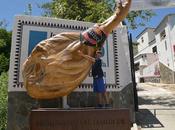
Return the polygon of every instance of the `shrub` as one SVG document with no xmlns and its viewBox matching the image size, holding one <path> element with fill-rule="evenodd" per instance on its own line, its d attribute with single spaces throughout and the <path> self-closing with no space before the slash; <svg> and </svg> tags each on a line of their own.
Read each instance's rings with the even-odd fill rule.
<svg viewBox="0 0 175 130">
<path fill-rule="evenodd" d="M 7 88 L 8 84 L 8 76 L 7 72 L 3 72 L 2 74 L 1 72 L 0 79 L 0 130 L 5 130 L 7 126 L 7 92 L 8 94 L 7 90 L 8 86 Z"/>
</svg>

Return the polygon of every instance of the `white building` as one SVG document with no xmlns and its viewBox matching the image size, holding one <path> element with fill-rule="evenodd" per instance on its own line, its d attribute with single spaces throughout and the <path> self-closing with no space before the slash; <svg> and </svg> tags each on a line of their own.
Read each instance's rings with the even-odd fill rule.
<svg viewBox="0 0 175 130">
<path fill-rule="evenodd" d="M 138 47 L 138 52 L 139 52 L 138 54 L 148 53 L 152 53 L 153 52 L 153 48 L 155 45 L 155 36 L 154 29 L 156 28 L 147 28 L 145 29 L 136 37 L 137 39 L 138 44 L 139 42 Z"/>
<path fill-rule="evenodd" d="M 157 51 L 157 47 L 155 38 L 155 34 L 154 32 L 155 28 L 146 28 L 137 36 L 138 48 L 138 54 L 134 57 L 135 65 L 136 82 L 143 82 L 143 80 L 147 80 L 150 79 L 155 81 L 152 82 L 159 82 L 159 80 L 157 81 L 157 76 L 158 78 L 160 77 L 159 72 L 159 65 Z"/>
<path fill-rule="evenodd" d="M 159 61 L 161 77 L 161 82 L 168 83 L 175 83 L 174 73 L 175 71 L 175 14 L 170 14 L 166 16 L 165 17 L 157 27 L 155 30 L 156 40 L 157 45 L 158 49 Z"/>
<path fill-rule="evenodd" d="M 140 82 L 140 79 L 146 81 L 159 82 L 158 78 L 160 78 L 160 82 L 165 83 L 175 83 L 175 14 L 170 14 L 164 17 L 164 18 L 156 28 L 147 28 L 140 33 L 137 37 L 138 47 L 138 54 L 134 57 L 136 70 L 136 82 Z"/>
</svg>

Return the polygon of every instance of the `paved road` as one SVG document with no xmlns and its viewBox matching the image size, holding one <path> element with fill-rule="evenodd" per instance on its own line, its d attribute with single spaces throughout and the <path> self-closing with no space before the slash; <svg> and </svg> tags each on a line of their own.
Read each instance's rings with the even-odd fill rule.
<svg viewBox="0 0 175 130">
<path fill-rule="evenodd" d="M 137 89 L 138 89 L 139 103 L 139 109 L 140 109 L 136 116 L 137 124 L 141 126 L 142 127 L 141 130 L 175 130 L 175 91 L 171 91 L 171 90 L 160 87 L 158 85 L 154 86 L 149 84 L 138 84 Z"/>
</svg>

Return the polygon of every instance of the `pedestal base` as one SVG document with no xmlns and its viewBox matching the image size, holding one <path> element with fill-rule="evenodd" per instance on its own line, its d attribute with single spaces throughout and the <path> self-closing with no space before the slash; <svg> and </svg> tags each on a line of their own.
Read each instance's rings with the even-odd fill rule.
<svg viewBox="0 0 175 130">
<path fill-rule="evenodd" d="M 30 120 L 30 130 L 130 130 L 131 126 L 129 109 L 66 109 L 68 110 L 62 109 L 37 109 L 31 111 Z"/>
</svg>

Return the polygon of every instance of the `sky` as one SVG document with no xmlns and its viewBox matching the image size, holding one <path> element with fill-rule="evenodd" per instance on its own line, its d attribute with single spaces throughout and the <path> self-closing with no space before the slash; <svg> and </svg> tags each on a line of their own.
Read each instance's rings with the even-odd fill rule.
<svg viewBox="0 0 175 130">
<path fill-rule="evenodd" d="M 0 20 L 5 20 L 7 23 L 7 28 L 8 30 L 12 30 L 14 18 L 15 15 L 23 15 L 26 10 L 27 12 L 27 5 L 30 3 L 32 6 L 32 15 L 35 16 L 41 16 L 41 15 L 43 12 L 43 10 L 37 7 L 39 6 L 36 5 L 40 5 L 47 2 L 52 1 L 50 0 L 1 0 L 0 9 Z M 175 8 L 168 8 L 164 9 L 154 10 L 156 14 L 149 22 L 147 22 L 145 27 L 139 27 L 138 29 L 134 30 L 129 30 L 130 34 L 131 32 L 134 40 L 135 40 L 135 37 L 141 33 L 146 27 L 157 27 L 158 25 L 165 16 L 170 13 L 175 13 Z"/>
<path fill-rule="evenodd" d="M 27 12 L 28 6 L 28 4 L 31 4 L 32 6 L 32 15 L 37 16 L 41 16 L 41 15 L 43 12 L 43 10 L 39 8 L 38 9 L 38 5 L 40 5 L 47 2 L 52 1 L 50 0 L 0 0 L 0 20 L 4 20 L 6 21 L 8 25 L 7 28 L 8 30 L 12 30 L 14 18 L 15 15 L 23 15 L 26 10 Z"/>
<path fill-rule="evenodd" d="M 152 17 L 149 22 L 146 23 L 146 26 L 142 27 L 137 28 L 139 29 L 133 30 L 129 30 L 129 32 L 133 35 L 133 39 L 136 40 L 135 38 L 147 27 L 151 27 L 156 28 L 167 14 L 173 14 L 174 13 L 175 15 L 175 8 L 165 8 L 161 9 L 153 10 L 156 14 L 156 16 Z"/>
</svg>

